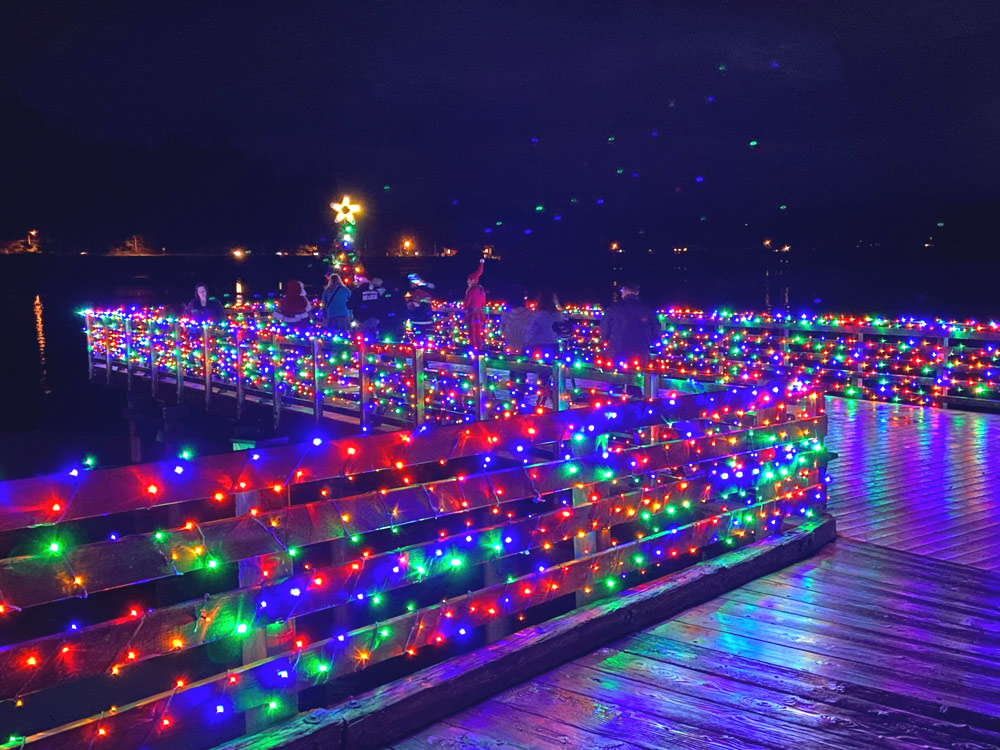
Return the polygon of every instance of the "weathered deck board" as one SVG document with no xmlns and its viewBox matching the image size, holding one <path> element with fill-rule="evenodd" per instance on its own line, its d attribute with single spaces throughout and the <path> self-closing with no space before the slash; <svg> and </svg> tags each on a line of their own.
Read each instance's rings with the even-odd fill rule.
<svg viewBox="0 0 1000 750">
<path fill-rule="evenodd" d="M 953 560 L 986 570 L 1000 570 L 1000 474 L 995 467 L 1000 464 L 1000 416 L 828 398 L 829 432 L 826 444 L 840 457 L 830 465 L 831 477 L 829 510 L 837 519 L 840 536 L 946 560 Z"/>
<path fill-rule="evenodd" d="M 392 746 L 401 750 L 441 747 L 550 747 L 561 741 L 564 746 L 614 747 L 833 748 L 1000 748 L 1000 575 L 851 540 L 841 540 L 804 561 L 750 583 L 638 633 L 572 661 Z"/>
</svg>

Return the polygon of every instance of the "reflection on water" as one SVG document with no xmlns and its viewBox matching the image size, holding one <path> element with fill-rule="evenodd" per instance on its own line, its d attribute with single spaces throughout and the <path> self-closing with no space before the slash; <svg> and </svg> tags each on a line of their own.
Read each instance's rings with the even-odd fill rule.
<svg viewBox="0 0 1000 750">
<path fill-rule="evenodd" d="M 768 313 L 776 312 L 775 307 L 772 303 L 772 288 L 775 292 L 775 296 L 778 301 L 778 311 L 788 314 L 790 313 L 790 286 L 784 269 L 776 269 L 766 268 L 765 273 L 765 291 L 764 302 L 765 308 Z"/>
<path fill-rule="evenodd" d="M 44 308 L 39 295 L 36 295 L 33 305 L 33 309 L 35 321 L 36 340 L 39 354 L 40 372 L 40 379 L 39 384 L 44 394 L 48 395 L 52 393 L 48 383 L 48 379 L 46 353 L 46 342 L 44 330 L 43 316 Z"/>
<path fill-rule="evenodd" d="M 672 269 L 673 275 L 673 282 L 682 288 L 686 288 L 690 285 L 689 274 L 689 267 L 685 264 L 675 264 Z"/>
</svg>

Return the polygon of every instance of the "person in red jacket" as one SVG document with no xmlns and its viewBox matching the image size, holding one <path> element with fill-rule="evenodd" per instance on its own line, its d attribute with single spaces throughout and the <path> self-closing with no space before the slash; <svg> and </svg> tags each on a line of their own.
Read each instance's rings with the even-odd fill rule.
<svg viewBox="0 0 1000 750">
<path fill-rule="evenodd" d="M 473 351 L 479 352 L 483 351 L 483 330 L 485 323 L 485 314 L 486 298 L 485 291 L 479 282 L 484 266 L 484 259 L 480 259 L 478 268 L 467 277 L 468 288 L 463 303 L 463 309 L 468 330 L 470 345 Z"/>
</svg>

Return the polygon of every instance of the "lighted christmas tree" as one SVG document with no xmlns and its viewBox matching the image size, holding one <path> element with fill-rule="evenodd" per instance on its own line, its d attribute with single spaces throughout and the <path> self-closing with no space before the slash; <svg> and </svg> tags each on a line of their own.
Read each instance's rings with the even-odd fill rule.
<svg viewBox="0 0 1000 750">
<path fill-rule="evenodd" d="M 329 207 L 336 212 L 334 219 L 338 232 L 330 258 L 331 270 L 340 274 L 345 283 L 350 283 L 355 276 L 364 272 L 356 249 L 357 237 L 356 217 L 360 212 L 360 205 L 352 202 L 349 196 L 345 194 L 341 202 L 332 202 Z"/>
</svg>

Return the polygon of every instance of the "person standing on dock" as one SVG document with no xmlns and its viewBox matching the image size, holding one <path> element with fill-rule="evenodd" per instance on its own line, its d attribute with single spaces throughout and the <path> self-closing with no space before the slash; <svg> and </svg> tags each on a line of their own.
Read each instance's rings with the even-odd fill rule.
<svg viewBox="0 0 1000 750">
<path fill-rule="evenodd" d="M 405 294 L 398 285 L 391 281 L 384 285 L 384 293 L 380 298 L 378 307 L 379 329 L 379 336 L 388 336 L 394 341 L 398 342 L 402 341 L 405 331 L 408 313 Z"/>
<path fill-rule="evenodd" d="M 524 329 L 524 343 L 528 356 L 550 366 L 559 354 L 559 344 L 560 332 L 566 324 L 566 318 L 559 310 L 556 294 L 549 290 L 538 295 Z M 537 389 L 536 407 L 543 406 L 550 398 L 555 405 L 555 398 L 550 368 L 543 368 L 539 374 Z M 527 373 L 526 377 L 530 379 L 533 373 Z"/>
<path fill-rule="evenodd" d="M 480 259 L 478 268 L 467 277 L 467 291 L 463 303 L 463 309 L 469 337 L 470 348 L 475 352 L 482 352 L 484 348 L 483 335 L 483 330 L 486 321 L 485 314 L 486 298 L 485 291 L 479 283 L 484 267 L 485 259 Z"/>
<path fill-rule="evenodd" d="M 426 342 L 433 328 L 432 303 L 432 297 L 431 292 L 434 288 L 434 284 L 426 282 L 416 273 L 410 273 L 408 277 L 410 288 L 406 296 L 406 304 L 411 331 L 418 342 Z"/>
<path fill-rule="evenodd" d="M 607 343 L 609 358 L 618 366 L 624 363 L 629 367 L 642 368 L 648 364 L 650 357 L 650 346 L 659 338 L 660 332 L 658 319 L 654 311 L 639 300 L 639 283 L 630 282 L 621 285 L 621 300 L 611 305 L 605 312 L 600 325 L 601 339 Z"/>
<path fill-rule="evenodd" d="M 278 300 L 273 314 L 276 320 L 288 324 L 296 324 L 308 319 L 313 306 L 306 295 L 304 285 L 299 280 L 289 279 L 284 286 L 284 294 Z"/>
<path fill-rule="evenodd" d="M 525 347 L 525 329 L 532 315 L 532 311 L 527 304 L 527 295 L 523 290 L 519 290 L 508 298 L 509 302 L 508 308 L 501 313 L 501 327 L 506 346 L 510 353 L 514 355 L 522 354 Z"/>
<path fill-rule="evenodd" d="M 195 297 L 184 307 L 184 316 L 196 322 L 217 322 L 222 320 L 224 315 L 221 303 L 213 297 L 209 296 L 206 284 L 198 283 L 195 287 Z"/>
<path fill-rule="evenodd" d="M 377 336 L 380 324 L 380 316 L 382 316 L 383 298 L 386 293 L 382 280 L 378 277 L 366 278 L 358 275 L 358 295 L 356 316 L 360 323 L 362 333 L 367 336 Z"/>
<path fill-rule="evenodd" d="M 558 310 L 558 301 L 555 294 L 549 290 L 538 295 L 535 302 L 534 308 L 529 315 L 523 331 L 524 345 L 528 350 L 530 356 L 550 360 L 558 354 L 559 348 L 559 333 L 566 320 L 565 316 Z"/>
<path fill-rule="evenodd" d="M 330 272 L 327 276 L 326 284 L 322 295 L 323 319 L 326 328 L 337 334 L 346 335 L 350 332 L 351 320 L 351 315 L 348 303 L 351 296 L 351 290 L 344 284 L 340 274 Z"/>
</svg>

